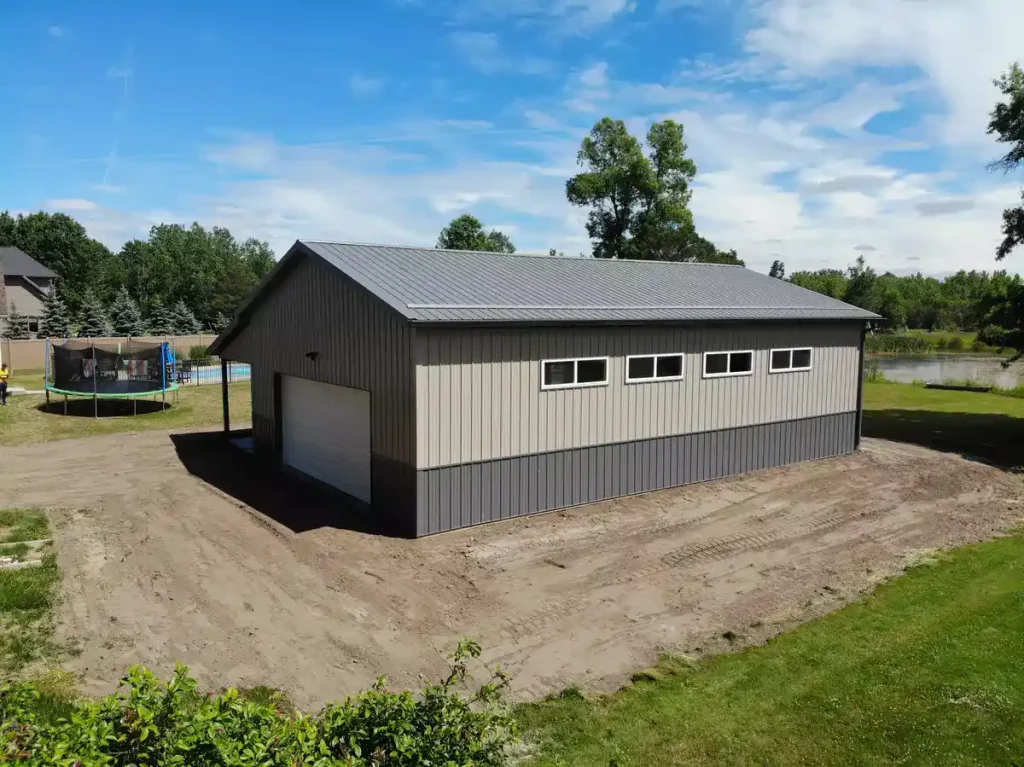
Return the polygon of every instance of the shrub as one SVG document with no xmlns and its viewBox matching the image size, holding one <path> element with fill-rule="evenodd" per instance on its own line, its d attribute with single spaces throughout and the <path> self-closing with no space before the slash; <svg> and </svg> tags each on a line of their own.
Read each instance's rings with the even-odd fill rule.
<svg viewBox="0 0 1024 767">
<path fill-rule="evenodd" d="M 1002 347 L 1006 345 L 1007 337 L 1009 333 L 1006 329 L 995 325 L 989 324 L 982 328 L 977 335 L 977 339 L 988 346 L 998 347 Z"/>
<path fill-rule="evenodd" d="M 518 739 L 515 724 L 503 695 L 509 679 L 497 668 L 491 680 L 467 697 L 458 692 L 470 678 L 466 661 L 480 657 L 478 644 L 464 639 L 453 654 L 451 671 L 443 681 L 427 685 L 420 695 L 388 692 L 384 676 L 369 690 L 325 707 L 316 715 L 284 714 L 269 696 L 244 696 L 232 688 L 218 696 L 203 696 L 183 665 L 166 684 L 142 667 L 132 667 L 122 681 L 122 690 L 99 701 L 81 700 L 50 718 L 39 705 L 40 689 L 31 683 L 8 683 L 0 687 L 0 761 L 15 760 L 24 765 L 201 765 L 289 767 L 311 766 L 390 767 L 433 765 L 459 767 L 500 767 L 508 763 L 509 747 Z"/>
<path fill-rule="evenodd" d="M 964 349 L 965 345 L 962 337 L 958 335 L 954 335 L 942 340 L 938 343 L 939 348 L 945 349 L 951 351 L 960 351 Z"/>
<path fill-rule="evenodd" d="M 920 354 L 929 352 L 932 347 L 927 339 L 919 336 L 892 334 L 875 334 L 867 336 L 865 343 L 865 350 L 869 353 L 887 353 Z"/>
<path fill-rule="evenodd" d="M 211 356 L 208 345 L 194 345 L 189 347 L 187 359 L 198 360 L 208 360 Z"/>
</svg>

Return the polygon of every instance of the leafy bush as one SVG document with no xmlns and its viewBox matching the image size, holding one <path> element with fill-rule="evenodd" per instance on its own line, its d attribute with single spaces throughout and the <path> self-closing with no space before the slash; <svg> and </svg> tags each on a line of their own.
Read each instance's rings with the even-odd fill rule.
<svg viewBox="0 0 1024 767">
<path fill-rule="evenodd" d="M 950 351 L 962 351 L 965 347 L 964 341 L 962 337 L 958 335 L 953 335 L 944 339 L 940 339 L 937 345 L 938 348 Z"/>
<path fill-rule="evenodd" d="M 892 334 L 875 334 L 867 336 L 865 343 L 865 348 L 868 353 L 887 353 L 922 354 L 931 351 L 932 346 L 927 339 L 919 336 Z"/>
<path fill-rule="evenodd" d="M 1006 329 L 995 325 L 989 324 L 982 328 L 977 335 L 977 340 L 989 346 L 998 347 L 1002 347 L 1006 345 L 1007 337 L 1009 333 Z"/>
<path fill-rule="evenodd" d="M 196 360 L 208 361 L 213 357 L 210 353 L 208 345 L 194 345 L 189 347 L 187 359 Z"/>
<path fill-rule="evenodd" d="M 166 684 L 142 667 L 132 667 L 122 681 L 122 690 L 99 701 L 79 700 L 69 709 L 45 708 L 63 712 L 52 718 L 40 713 L 40 692 L 36 684 L 22 683 L 0 685 L 0 761 L 14 760 L 27 766 L 44 765 L 220 765 L 224 767 L 411 767 L 416 764 L 443 767 L 500 767 L 508 763 L 509 747 L 518 739 L 515 724 L 503 695 L 509 680 L 499 669 L 492 670 L 492 679 L 467 697 L 458 692 L 470 678 L 466 661 L 480 657 L 478 644 L 464 639 L 453 654 L 451 671 L 443 681 L 427 685 L 420 695 L 388 692 L 384 676 L 369 690 L 325 707 L 316 715 L 283 714 L 271 696 L 244 697 L 233 688 L 218 696 L 204 696 L 182 665 Z"/>
</svg>

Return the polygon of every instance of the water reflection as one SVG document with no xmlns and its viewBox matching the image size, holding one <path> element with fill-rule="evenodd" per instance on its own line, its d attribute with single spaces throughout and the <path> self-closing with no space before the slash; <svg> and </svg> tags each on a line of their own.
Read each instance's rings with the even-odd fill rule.
<svg viewBox="0 0 1024 767">
<path fill-rule="evenodd" d="M 1011 388 L 1024 383 L 1024 360 L 1005 369 L 1001 365 L 1002 358 L 988 356 L 946 355 L 929 357 L 867 357 L 867 365 L 877 364 L 889 380 L 908 383 L 916 380 L 932 383 L 969 380 L 1006 388 Z"/>
</svg>

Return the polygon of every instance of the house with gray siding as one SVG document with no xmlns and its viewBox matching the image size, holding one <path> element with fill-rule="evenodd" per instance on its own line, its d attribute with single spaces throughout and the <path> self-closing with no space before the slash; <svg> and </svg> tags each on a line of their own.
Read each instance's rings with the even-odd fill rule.
<svg viewBox="0 0 1024 767">
<path fill-rule="evenodd" d="M 7 318 L 14 308 L 27 319 L 29 332 L 37 333 L 46 298 L 57 277 L 55 273 L 16 247 L 0 247 L 0 331 L 4 326 Z"/>
<path fill-rule="evenodd" d="M 356 499 L 405 534 L 417 536 L 851 452 L 859 445 L 864 332 L 876 315 L 780 280 L 732 265 L 532 256 L 305 241 L 295 243 L 211 347 L 223 359 L 251 364 L 253 444 L 284 466 Z"/>
</svg>

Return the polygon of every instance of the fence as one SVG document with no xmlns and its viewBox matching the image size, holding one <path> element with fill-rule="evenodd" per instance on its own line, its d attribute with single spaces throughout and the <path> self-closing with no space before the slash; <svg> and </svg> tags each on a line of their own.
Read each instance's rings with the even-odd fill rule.
<svg viewBox="0 0 1024 767">
<path fill-rule="evenodd" d="M 16 340 L 0 339 L 0 362 L 6 362 L 12 371 L 38 370 L 42 371 L 45 367 L 46 339 Z M 161 336 L 139 337 L 132 340 L 147 342 L 168 342 L 175 351 L 176 356 L 180 358 L 188 358 L 190 347 L 210 345 L 217 336 L 212 333 L 183 336 Z M 126 342 L 130 339 L 124 337 L 92 338 L 97 343 L 111 343 Z M 220 374 L 218 365 L 217 382 Z"/>
<path fill-rule="evenodd" d="M 203 360 L 195 360 L 179 359 L 176 366 L 177 370 L 177 382 L 179 386 L 195 386 L 221 383 L 222 368 L 219 362 L 210 362 Z M 228 367 L 228 383 L 234 383 L 240 381 L 247 381 L 251 379 L 251 370 L 249 365 L 245 363 L 229 362 Z"/>
</svg>

